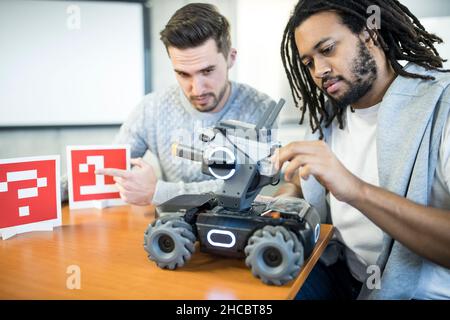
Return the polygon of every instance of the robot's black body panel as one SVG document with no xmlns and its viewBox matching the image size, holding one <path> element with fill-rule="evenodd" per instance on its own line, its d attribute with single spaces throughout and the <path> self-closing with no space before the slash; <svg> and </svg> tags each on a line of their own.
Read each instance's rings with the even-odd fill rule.
<svg viewBox="0 0 450 320">
<path fill-rule="evenodd" d="M 213 193 L 198 195 L 181 195 L 170 200 L 157 208 L 159 213 L 182 216 L 184 220 L 192 226 L 199 240 L 201 251 L 231 257 L 241 258 L 245 257 L 244 249 L 251 235 L 257 230 L 267 225 L 276 226 L 282 226 L 295 233 L 303 246 L 305 256 L 309 256 L 317 240 L 320 225 L 317 214 L 314 209 L 305 202 L 299 199 L 289 199 L 290 206 L 296 208 L 294 212 L 280 212 L 280 217 L 275 219 L 270 216 L 264 216 L 263 214 L 274 209 L 281 209 L 276 207 L 279 202 L 269 203 L 254 203 L 250 210 L 242 212 L 231 211 L 217 205 L 218 201 Z M 292 205 L 293 201 L 297 204 Z"/>
</svg>

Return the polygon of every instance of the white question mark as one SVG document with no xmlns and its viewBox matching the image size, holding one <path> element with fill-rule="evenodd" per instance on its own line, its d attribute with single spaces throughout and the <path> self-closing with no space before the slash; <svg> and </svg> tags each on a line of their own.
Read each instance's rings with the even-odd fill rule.
<svg viewBox="0 0 450 320">
<path fill-rule="evenodd" d="M 11 182 L 30 180 L 37 179 L 37 186 L 29 188 L 18 189 L 18 199 L 30 198 L 38 196 L 38 187 L 47 187 L 47 178 L 43 177 L 44 178 L 37 178 L 37 170 L 28 170 L 24 171 L 7 172 L 7 182 L 0 182 L 0 192 L 8 192 L 8 183 Z M 29 210 L 29 206 L 23 206 L 19 208 L 19 217 L 27 216 L 30 214 Z"/>
</svg>

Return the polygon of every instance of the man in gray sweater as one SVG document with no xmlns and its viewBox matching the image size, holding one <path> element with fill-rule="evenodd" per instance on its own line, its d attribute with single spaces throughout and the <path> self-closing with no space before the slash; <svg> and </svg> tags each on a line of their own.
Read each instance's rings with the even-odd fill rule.
<svg viewBox="0 0 450 320">
<path fill-rule="evenodd" d="M 134 110 L 121 128 L 115 142 L 119 144 L 129 144 L 131 148 L 131 164 L 135 167 L 130 171 L 126 171 L 106 168 L 95 172 L 99 174 L 113 175 L 123 200 L 135 205 L 159 204 L 177 195 L 185 193 L 199 193 L 217 190 L 223 181 L 214 179 L 201 173 L 201 164 L 171 156 L 171 146 L 175 141 L 187 144 L 196 143 L 199 132 L 202 128 L 211 127 L 220 120 L 231 119 L 255 123 L 272 102 L 270 98 L 247 85 L 229 81 L 228 72 L 236 60 L 236 49 L 231 47 L 230 28 L 227 19 L 217 11 L 215 7 L 209 4 L 189 4 L 176 11 L 160 34 L 175 72 L 178 84 L 162 92 L 155 92 L 145 96 L 143 100 Z M 162 179 L 157 179 L 153 167 L 140 158 L 148 151 L 154 154 L 159 161 L 162 172 Z"/>
</svg>

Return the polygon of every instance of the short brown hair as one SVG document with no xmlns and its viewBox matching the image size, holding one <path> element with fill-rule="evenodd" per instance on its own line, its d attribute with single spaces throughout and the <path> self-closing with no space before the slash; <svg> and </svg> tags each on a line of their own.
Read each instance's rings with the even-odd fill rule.
<svg viewBox="0 0 450 320">
<path fill-rule="evenodd" d="M 222 52 L 226 58 L 231 47 L 230 26 L 227 20 L 218 10 L 214 5 L 202 3 L 191 3 L 177 10 L 160 33 L 161 39 L 167 49 L 171 46 L 180 49 L 193 48 L 201 45 L 211 38 L 215 40 L 218 52 Z"/>
</svg>

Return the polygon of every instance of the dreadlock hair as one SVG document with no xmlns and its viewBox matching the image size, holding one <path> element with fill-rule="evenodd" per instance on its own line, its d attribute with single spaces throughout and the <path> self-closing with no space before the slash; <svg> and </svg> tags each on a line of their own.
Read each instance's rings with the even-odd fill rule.
<svg viewBox="0 0 450 320">
<path fill-rule="evenodd" d="M 333 11 L 339 15 L 343 24 L 349 28 L 354 34 L 360 34 L 367 26 L 367 10 L 369 6 L 375 5 L 380 8 L 383 28 L 369 30 L 370 35 L 375 43 L 381 47 L 396 74 L 406 77 L 428 80 L 434 80 L 435 77 L 406 72 L 398 61 L 403 60 L 412 62 L 429 70 L 436 70 L 442 72 L 450 71 L 441 69 L 446 60 L 442 59 L 434 46 L 434 43 L 442 43 L 442 39 L 435 35 L 427 32 L 418 19 L 412 14 L 408 8 L 396 0 L 299 0 L 285 28 L 281 45 L 281 56 L 285 71 L 289 82 L 296 108 L 302 100 L 300 125 L 303 123 L 306 110 L 310 111 L 310 125 L 314 133 L 319 129 L 320 139 L 323 139 L 322 122 L 327 128 L 336 116 L 340 127 L 343 128 L 343 118 L 344 108 L 340 108 L 331 103 L 329 110 L 325 108 L 325 94 L 317 88 L 309 71 L 301 62 L 294 36 L 295 29 L 304 21 L 314 14 L 325 11 Z"/>
</svg>

